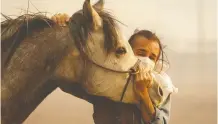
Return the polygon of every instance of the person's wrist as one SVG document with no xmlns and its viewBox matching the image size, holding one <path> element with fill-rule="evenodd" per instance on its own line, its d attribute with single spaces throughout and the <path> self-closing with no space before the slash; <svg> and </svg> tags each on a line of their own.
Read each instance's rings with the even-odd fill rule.
<svg viewBox="0 0 218 124">
<path fill-rule="evenodd" d="M 140 101 L 140 106 L 145 106 L 143 107 L 147 108 L 147 113 L 149 116 L 151 121 L 152 120 L 154 119 L 156 115 L 156 111 L 155 107 L 150 100 L 150 103 L 149 101 L 150 97 L 148 92 L 148 88 L 146 88 L 143 92 L 142 94 L 141 92 L 140 98 L 141 96 Z"/>
<path fill-rule="evenodd" d="M 144 88 L 144 89 L 140 91 L 140 95 L 141 99 L 145 99 L 145 98 L 149 97 L 148 88 Z"/>
</svg>

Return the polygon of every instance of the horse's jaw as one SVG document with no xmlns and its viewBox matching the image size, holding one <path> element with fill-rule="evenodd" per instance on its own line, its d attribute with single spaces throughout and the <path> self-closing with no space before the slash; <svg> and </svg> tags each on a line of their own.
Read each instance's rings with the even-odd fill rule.
<svg viewBox="0 0 218 124">
<path fill-rule="evenodd" d="M 64 58 L 60 63 L 60 66 L 57 68 L 55 73 L 57 77 L 60 77 L 70 81 L 73 83 L 80 83 L 82 78 L 84 65 L 82 64 L 84 63 L 80 55 L 80 54 L 77 49 L 73 48 Z"/>
<path fill-rule="evenodd" d="M 127 82 L 129 75 L 130 74 L 124 73 L 118 73 L 110 71 L 100 68 L 96 66 L 92 66 L 88 71 L 90 73 L 86 74 L 88 75 L 83 82 L 83 86 L 86 91 L 90 94 L 99 96 L 103 96 L 115 101 L 119 102 L 122 95 L 123 90 Z M 135 94 L 133 90 L 133 82 L 132 79 L 129 83 L 124 95 L 122 102 L 127 103 L 137 103 L 137 98 L 136 100 Z"/>
</svg>

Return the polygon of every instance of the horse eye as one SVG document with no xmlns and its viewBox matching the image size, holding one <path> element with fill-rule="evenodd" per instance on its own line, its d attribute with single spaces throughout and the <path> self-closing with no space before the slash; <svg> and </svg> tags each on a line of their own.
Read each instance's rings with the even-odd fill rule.
<svg viewBox="0 0 218 124">
<path fill-rule="evenodd" d="M 119 55 L 126 54 L 127 52 L 125 48 L 124 47 L 120 47 L 116 49 L 116 54 Z"/>
</svg>

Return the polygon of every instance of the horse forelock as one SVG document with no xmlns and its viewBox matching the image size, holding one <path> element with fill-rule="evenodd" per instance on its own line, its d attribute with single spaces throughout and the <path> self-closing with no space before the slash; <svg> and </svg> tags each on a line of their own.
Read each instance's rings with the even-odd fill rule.
<svg viewBox="0 0 218 124">
<path fill-rule="evenodd" d="M 90 24 L 91 23 L 90 19 L 89 19 L 84 16 L 83 15 L 82 11 L 79 11 L 73 15 L 70 20 L 69 23 L 70 32 L 79 50 L 85 49 L 87 44 L 86 40 L 90 37 L 88 36 L 92 37 L 91 34 L 92 30 Z M 104 42 L 104 48 L 107 53 L 116 48 L 118 44 L 119 37 L 117 31 L 115 30 L 118 30 L 117 21 L 111 14 L 105 11 L 97 11 L 103 22 L 103 26 Z M 91 40 L 95 40 L 91 38 L 90 40 Z M 94 42 L 96 41 L 92 41 Z"/>
</svg>

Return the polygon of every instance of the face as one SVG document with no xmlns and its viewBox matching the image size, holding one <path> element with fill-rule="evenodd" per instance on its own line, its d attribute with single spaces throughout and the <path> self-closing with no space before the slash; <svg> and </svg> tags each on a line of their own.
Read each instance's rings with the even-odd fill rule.
<svg viewBox="0 0 218 124">
<path fill-rule="evenodd" d="M 156 62 L 158 60 L 159 52 L 160 54 L 160 49 L 159 45 L 157 41 L 149 40 L 146 38 L 142 36 L 136 36 L 134 40 L 133 42 L 132 40 L 132 47 L 133 51 L 136 56 L 147 57 L 151 59 L 152 61 Z"/>
</svg>

